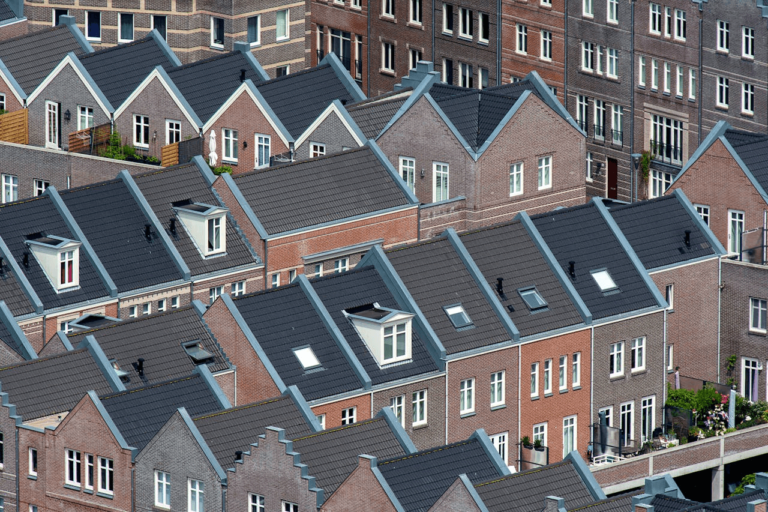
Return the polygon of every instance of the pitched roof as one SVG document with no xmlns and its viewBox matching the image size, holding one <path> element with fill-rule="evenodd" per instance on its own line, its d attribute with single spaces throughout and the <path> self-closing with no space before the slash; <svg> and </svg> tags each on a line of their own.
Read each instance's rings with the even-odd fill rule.
<svg viewBox="0 0 768 512">
<path fill-rule="evenodd" d="M 272 109 L 288 131 L 294 138 L 298 138 L 327 107 L 334 100 L 339 99 L 342 103 L 350 102 L 354 99 L 329 63 L 286 75 L 282 77 L 256 84 L 258 88 Z"/>
<path fill-rule="evenodd" d="M 69 229 L 48 195 L 35 198 L 0 205 L 0 235 L 8 247 L 13 257 L 37 294 L 46 309 L 54 308 L 94 299 L 107 297 L 108 293 L 85 251 L 81 249 L 79 261 L 79 288 L 61 293 L 57 293 L 40 265 L 32 254 L 26 242 L 28 235 L 43 233 L 73 240 L 77 239 Z M 28 253 L 28 266 L 23 265 L 24 253 Z"/>
<path fill-rule="evenodd" d="M 172 70 L 175 66 L 158 42 L 151 35 L 129 43 L 122 44 L 102 50 L 80 57 L 81 62 L 113 107 L 118 108 L 131 94 L 136 88 L 152 71 L 156 66 L 160 65 L 167 71 Z"/>
<path fill-rule="evenodd" d="M 654 199 L 610 208 L 609 211 L 646 269 L 652 269 L 668 265 L 681 263 L 702 257 L 717 254 L 700 227 L 698 223 L 694 221 L 685 205 L 674 194 Z M 685 232 L 690 230 L 690 245 L 685 245 Z"/>
<path fill-rule="evenodd" d="M 261 78 L 243 53 L 235 51 L 194 62 L 171 70 L 167 73 L 200 119 L 204 123 L 226 102 L 231 95 L 242 83 L 240 79 L 241 70 L 245 72 L 245 79 L 249 79 L 255 84 L 261 82 Z"/>
<path fill-rule="evenodd" d="M 574 508 L 592 503 L 594 499 L 571 461 L 560 462 L 535 469 L 476 484 L 475 488 L 478 494 L 490 512 L 540 512 L 544 506 L 544 501 L 547 496 L 556 496 L 564 499 L 567 508 Z"/>
<path fill-rule="evenodd" d="M 761 186 L 763 190 L 768 191 L 768 158 L 765 157 L 768 152 L 768 135 L 755 133 L 732 129 L 725 130 L 725 137 Z"/>
<path fill-rule="evenodd" d="M 444 236 L 429 241 L 393 249 L 387 251 L 387 257 L 421 310 L 448 354 L 460 352 L 511 340 L 509 334 L 449 241 Z M 474 327 L 457 329 L 446 314 L 444 307 L 459 303 L 463 306 Z"/>
<path fill-rule="evenodd" d="M 0 3 L 0 21 L 4 21 L 16 18 L 16 15 L 7 2 L 7 0 L 2 0 Z"/>
<path fill-rule="evenodd" d="M 269 235 L 298 229 L 409 204 L 408 198 L 389 171 L 368 146 L 336 154 L 268 168 L 235 176 L 234 180 Z"/>
<path fill-rule="evenodd" d="M 427 511 L 443 494 L 461 474 L 466 474 L 472 483 L 478 483 L 500 475 L 498 470 L 478 440 L 469 440 L 435 448 L 399 458 L 379 461 L 378 467 L 390 487 L 405 510 L 412 512 Z"/>
<path fill-rule="evenodd" d="M 61 192 L 61 197 L 88 240 L 120 292 L 141 289 L 180 279 L 183 277 L 165 247 L 162 240 L 152 227 L 150 240 L 145 235 L 145 227 L 152 224 L 145 216 L 126 185 L 121 179 L 118 179 Z"/>
<path fill-rule="evenodd" d="M 333 274 L 312 280 L 312 286 L 371 379 L 372 383 L 375 384 L 427 373 L 439 369 L 427 350 L 425 344 L 416 331 L 412 331 L 412 356 L 410 362 L 390 366 L 382 369 L 349 319 L 344 315 L 344 311 L 355 307 L 378 303 L 382 306 L 397 310 L 403 310 L 404 306 L 398 303 L 375 268 L 370 267 L 337 274 Z"/>
<path fill-rule="evenodd" d="M 760 489 L 755 489 L 720 500 L 706 503 L 702 503 L 690 500 L 670 497 L 660 494 L 654 496 L 651 503 L 655 511 L 662 512 L 740 512 L 747 510 L 747 503 L 757 500 L 764 500 L 768 497 L 768 493 Z"/>
<path fill-rule="evenodd" d="M 108 381 L 87 349 L 81 349 L 5 367 L 0 369 L 0 384 L 2 391 L 9 394 L 9 403 L 14 404 L 17 412 L 25 421 L 71 410 L 90 389 L 100 393 L 107 393 L 112 391 Z"/>
<path fill-rule="evenodd" d="M 374 139 L 384 128 L 408 99 L 412 91 L 411 87 L 388 93 L 371 99 L 356 103 L 347 107 L 347 111 L 356 123 L 367 139 Z"/>
<path fill-rule="evenodd" d="M 632 503 L 632 498 L 642 493 L 643 491 L 638 490 L 615 496 L 578 507 L 568 509 L 568 512 L 629 512 L 633 510 Z"/>
<path fill-rule="evenodd" d="M 29 95 L 41 83 L 69 52 L 73 52 L 77 55 L 82 55 L 84 51 L 68 26 L 59 25 L 54 27 L 36 31 L 11 39 L 0 41 L 0 58 L 24 92 Z"/>
<path fill-rule="evenodd" d="M 286 386 L 296 385 L 307 400 L 312 400 L 362 388 L 362 384 L 306 295 L 297 283 L 275 289 L 235 298 L 234 303 Z M 292 349 L 309 345 L 322 366 L 305 371 Z"/>
<path fill-rule="evenodd" d="M 519 221 L 460 234 L 460 238 L 491 288 L 496 292 L 497 278 L 503 278 L 504 297 L 499 297 L 505 307 L 504 311 L 510 318 L 523 336 L 531 335 L 578 324 L 583 320 L 574 304 L 547 261 Z M 518 290 L 534 286 L 547 304 L 546 308 L 532 312 L 523 300 Z M 510 304 L 515 311 L 509 310 Z"/>
<path fill-rule="evenodd" d="M 26 351 L 22 349 L 18 342 L 16 337 L 10 332 L 4 321 L 0 320 L 0 341 L 6 345 L 9 348 L 18 354 L 22 358 L 26 359 L 25 355 Z"/>
<path fill-rule="evenodd" d="M 570 260 L 575 262 L 575 278 L 571 281 L 595 319 L 602 318 L 658 305 L 654 296 L 644 279 L 599 211 L 594 202 L 589 204 L 557 210 L 532 217 L 534 224 L 558 261 L 567 274 Z M 619 289 L 603 293 L 590 273 L 600 269 L 606 269 Z"/>
<path fill-rule="evenodd" d="M 23 289 L 14 272 L 10 266 L 3 262 L 3 272 L 0 276 L 0 300 L 5 301 L 9 309 L 14 316 L 19 316 L 35 312 L 35 310 L 33 306 Z"/>
<path fill-rule="evenodd" d="M 294 452 L 300 453 L 300 462 L 309 466 L 309 474 L 316 478 L 317 487 L 324 489 L 325 497 L 330 496 L 358 465 L 358 455 L 363 454 L 374 456 L 380 459 L 398 457 L 407 455 L 384 418 L 376 418 L 333 429 L 331 429 L 294 439 L 292 446 Z"/>
<path fill-rule="evenodd" d="M 191 341 L 200 340 L 204 349 L 212 354 L 212 362 L 207 365 L 211 372 L 221 371 L 228 368 L 228 363 L 215 340 L 205 324 L 193 307 L 187 307 L 135 319 L 131 319 L 102 327 L 78 332 L 69 336 L 70 341 L 74 347 L 89 334 L 95 337 L 108 359 L 115 359 L 121 370 L 128 371 L 128 377 L 125 383 L 126 388 L 133 389 L 150 384 L 188 375 L 194 371 L 196 364 L 183 348 L 182 344 Z M 133 365 L 140 358 L 144 359 L 144 378 L 140 377 Z"/>
<path fill-rule="evenodd" d="M 211 258 L 203 258 L 199 250 L 185 229 L 177 224 L 176 234 L 170 231 L 170 218 L 177 218 L 172 206 L 174 202 L 186 200 L 212 205 L 220 205 L 217 199 L 194 162 L 134 176 L 134 180 L 180 254 L 194 276 L 211 273 L 245 265 L 260 263 L 255 255 L 249 249 L 232 216 L 226 215 L 226 254 Z"/>
<path fill-rule="evenodd" d="M 272 426 L 284 429 L 288 438 L 298 437 L 312 433 L 311 429 L 295 402 L 288 396 L 283 396 L 256 403 L 240 406 L 216 413 L 195 417 L 194 422 L 209 447 L 224 470 L 234 467 L 235 451 L 250 451 L 250 445 L 259 441 L 259 436 L 264 434 L 266 427 Z"/>
<path fill-rule="evenodd" d="M 178 408 L 185 407 L 191 416 L 203 415 L 221 410 L 221 406 L 214 393 L 202 377 L 197 374 L 139 388 L 128 391 L 101 396 L 100 400 L 128 444 L 140 451 L 162 427 Z"/>
</svg>

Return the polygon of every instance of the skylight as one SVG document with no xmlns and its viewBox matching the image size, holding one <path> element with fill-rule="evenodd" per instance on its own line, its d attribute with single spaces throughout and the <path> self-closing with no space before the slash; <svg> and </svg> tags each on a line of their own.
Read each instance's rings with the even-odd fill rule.
<svg viewBox="0 0 768 512">
<path fill-rule="evenodd" d="M 456 329 L 467 327 L 473 325 L 473 323 L 461 304 L 449 306 L 443 307 L 447 315 Z"/>
<path fill-rule="evenodd" d="M 109 361 L 114 370 L 118 377 L 118 378 L 122 379 L 128 377 L 129 373 L 126 371 L 121 369 L 118 362 L 117 363 L 116 359 L 112 359 Z"/>
<path fill-rule="evenodd" d="M 602 292 L 610 291 L 618 288 L 607 270 L 603 269 L 603 270 L 592 271 L 592 276 L 596 282 Z"/>
<path fill-rule="evenodd" d="M 209 352 L 204 349 L 199 341 L 184 344 L 183 346 L 187 354 L 192 358 L 194 362 L 198 363 L 204 361 L 213 357 L 213 355 Z"/>
<path fill-rule="evenodd" d="M 524 289 L 518 290 L 522 298 L 530 310 L 533 311 L 541 309 L 547 307 L 547 303 L 535 288 L 528 288 Z"/>
<path fill-rule="evenodd" d="M 315 355 L 311 347 L 304 347 L 302 348 L 294 349 L 294 353 L 302 366 L 305 370 L 320 366 L 320 362 Z"/>
</svg>

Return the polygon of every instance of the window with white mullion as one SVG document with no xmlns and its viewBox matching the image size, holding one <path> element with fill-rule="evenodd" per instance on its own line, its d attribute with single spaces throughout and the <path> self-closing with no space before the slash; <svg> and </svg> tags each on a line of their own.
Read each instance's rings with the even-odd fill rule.
<svg viewBox="0 0 768 512">
<path fill-rule="evenodd" d="M 531 364 L 531 394 L 530 392 L 532 398 L 539 396 L 539 364 L 540 363 L 536 362 Z"/>
<path fill-rule="evenodd" d="M 759 399 L 758 386 L 759 376 L 758 372 L 762 369 L 757 359 L 746 357 L 742 357 L 741 378 L 741 393 L 743 397 L 750 401 L 754 402 Z"/>
<path fill-rule="evenodd" d="M 607 0 L 607 23 L 618 23 L 618 8 L 619 4 L 618 0 Z"/>
<path fill-rule="evenodd" d="M 446 163 L 433 162 L 433 202 L 445 201 L 445 200 L 449 199 L 449 165 Z"/>
<path fill-rule="evenodd" d="M 413 191 L 415 191 L 415 159 L 408 157 L 399 157 L 400 174 L 403 180 L 409 188 Z"/>
<path fill-rule="evenodd" d="M 504 388 L 505 376 L 505 371 L 491 373 L 491 406 L 493 407 L 503 405 L 505 402 L 505 392 Z"/>
<path fill-rule="evenodd" d="M 65 482 L 66 484 L 79 487 L 81 484 L 81 453 L 78 451 L 67 449 L 66 452 L 66 469 Z"/>
<path fill-rule="evenodd" d="M 730 46 L 730 33 L 729 24 L 727 21 L 719 20 L 717 22 L 717 50 L 723 52 L 729 52 Z"/>
<path fill-rule="evenodd" d="M 134 115 L 134 146 L 138 147 L 147 148 L 149 147 L 149 117 L 142 115 Z"/>
<path fill-rule="evenodd" d="M 474 412 L 475 407 L 474 394 L 474 378 L 461 381 L 460 386 L 460 414 L 468 414 Z"/>
<path fill-rule="evenodd" d="M 755 55 L 755 32 L 753 28 L 748 27 L 744 26 L 742 29 L 742 57 L 750 59 L 754 59 Z"/>
<path fill-rule="evenodd" d="M 750 298 L 750 331 L 764 333 L 766 332 L 766 313 L 768 309 L 768 304 L 765 299 L 757 298 Z"/>
<path fill-rule="evenodd" d="M 751 84 L 745 82 L 742 86 L 742 113 L 750 115 L 754 114 L 755 90 L 755 86 Z"/>
<path fill-rule="evenodd" d="M 610 345 L 610 354 L 609 365 L 610 377 L 622 376 L 624 373 L 623 364 L 624 342 L 618 342 Z"/>
<path fill-rule="evenodd" d="M 645 370 L 645 347 L 646 337 L 638 337 L 640 338 L 633 339 L 631 343 L 631 359 L 630 357 L 631 369 L 634 372 Z"/>
<path fill-rule="evenodd" d="M 510 165 L 510 196 L 519 195 L 523 193 L 523 163 L 521 162 Z"/>
</svg>

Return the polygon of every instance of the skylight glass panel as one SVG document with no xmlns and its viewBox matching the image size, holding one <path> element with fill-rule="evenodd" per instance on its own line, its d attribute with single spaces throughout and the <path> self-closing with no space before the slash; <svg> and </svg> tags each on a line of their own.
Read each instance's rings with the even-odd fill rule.
<svg viewBox="0 0 768 512">
<path fill-rule="evenodd" d="M 459 329 L 460 328 L 471 326 L 472 322 L 468 315 L 461 304 L 445 307 L 445 311 L 455 328 Z"/>
<path fill-rule="evenodd" d="M 183 345 L 187 354 L 192 358 L 194 362 L 199 362 L 204 361 L 213 357 L 211 353 L 205 350 L 200 342 L 194 342 Z"/>
<path fill-rule="evenodd" d="M 294 349 L 294 353 L 302 366 L 304 370 L 320 366 L 320 364 L 311 347 L 303 347 L 305 348 Z"/>
<path fill-rule="evenodd" d="M 600 289 L 600 290 L 604 292 L 616 289 L 617 287 L 615 283 L 607 270 L 601 270 L 592 272 L 592 276 L 596 282 Z"/>
<path fill-rule="evenodd" d="M 518 291 L 530 310 L 536 310 L 541 309 L 547 306 L 547 303 L 535 288 L 530 288 Z"/>
</svg>

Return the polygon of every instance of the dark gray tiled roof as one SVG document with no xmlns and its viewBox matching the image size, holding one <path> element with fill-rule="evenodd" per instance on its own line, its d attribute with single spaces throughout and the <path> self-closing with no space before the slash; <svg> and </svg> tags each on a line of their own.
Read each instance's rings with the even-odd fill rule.
<svg viewBox="0 0 768 512">
<path fill-rule="evenodd" d="M 287 386 L 296 385 L 308 401 L 362 388 L 352 368 L 298 283 L 275 289 L 234 299 L 235 304 L 277 372 Z M 307 346 L 311 347 L 322 367 L 305 371 L 294 353 L 293 348 Z"/>
<path fill-rule="evenodd" d="M 520 222 L 514 222 L 507 224 L 462 234 L 461 239 L 468 251 L 492 289 L 496 292 L 497 278 L 503 278 L 503 290 L 507 300 L 499 297 L 505 307 L 505 311 L 515 324 L 522 336 L 530 335 L 578 324 L 582 322 L 581 316 L 553 271 Z M 530 312 L 517 290 L 534 286 L 548 305 L 547 309 Z M 508 311 L 509 304 L 515 311 Z"/>
<path fill-rule="evenodd" d="M 761 186 L 763 190 L 768 191 L 768 156 L 768 135 L 753 133 L 731 129 L 725 131 L 725 137 Z"/>
<path fill-rule="evenodd" d="M 156 66 L 161 65 L 167 72 L 176 67 L 153 37 L 148 37 L 102 50 L 80 57 L 81 62 L 113 107 L 117 109 Z"/>
<path fill-rule="evenodd" d="M 707 503 L 701 503 L 690 500 L 677 498 L 668 497 L 663 495 L 655 495 L 651 503 L 657 512 L 744 512 L 747 508 L 747 503 L 757 500 L 765 500 L 768 493 L 759 489 L 755 489 L 720 500 Z"/>
<path fill-rule="evenodd" d="M 412 357 L 410 363 L 393 365 L 383 370 L 379 365 L 349 319 L 344 316 L 343 311 L 355 307 L 378 303 L 382 306 L 399 310 L 403 310 L 389 291 L 376 269 L 371 267 L 338 274 L 334 274 L 313 280 L 312 285 L 321 300 L 350 346 L 370 377 L 374 385 L 380 383 L 427 373 L 439 370 L 426 348 L 424 342 L 414 330 L 412 333 Z"/>
<path fill-rule="evenodd" d="M 475 152 L 483 145 L 524 92 L 530 90 L 537 95 L 531 83 L 527 79 L 513 84 L 506 84 L 481 90 L 468 89 L 441 83 L 433 85 L 429 93 L 433 98 L 472 148 Z"/>
<path fill-rule="evenodd" d="M 142 450 L 150 441 L 179 407 L 185 407 L 191 417 L 215 412 L 221 410 L 220 404 L 212 390 L 198 374 L 129 391 L 101 396 L 100 400 L 129 446 Z"/>
<path fill-rule="evenodd" d="M 655 298 L 608 224 L 602 216 L 593 202 L 585 205 L 552 211 L 533 217 L 533 221 L 541 235 L 568 276 L 569 261 L 574 261 L 576 278 L 571 281 L 594 318 L 597 319 L 657 305 Z M 606 268 L 620 291 L 602 293 L 591 274 L 591 271 Z"/>
<path fill-rule="evenodd" d="M 490 512 L 540 512 L 544 507 L 544 501 L 547 496 L 556 496 L 564 499 L 566 508 L 574 508 L 589 504 L 594 501 L 587 487 L 570 461 L 566 461 L 488 481 L 481 483 L 474 482 L 476 491 Z"/>
<path fill-rule="evenodd" d="M 717 254 L 705 235 L 676 196 L 671 195 L 621 206 L 611 207 L 609 211 L 644 266 L 649 270 L 667 265 L 681 263 L 702 257 Z M 685 230 L 690 230 L 690 247 L 685 244 Z"/>
<path fill-rule="evenodd" d="M 4 261 L 3 266 L 4 273 L 0 276 L 0 300 L 5 301 L 9 309 L 14 316 L 19 316 L 35 312 L 34 308 L 28 298 L 11 268 Z"/>
<path fill-rule="evenodd" d="M 0 321 L 0 340 L 11 349 L 15 352 L 22 356 L 20 348 L 16 342 L 15 339 L 7 328 L 4 322 Z"/>
<path fill-rule="evenodd" d="M 8 393 L 10 403 L 15 405 L 17 413 L 26 421 L 71 410 L 83 397 L 88 391 L 93 390 L 100 394 L 111 392 L 112 388 L 87 349 L 82 349 L 5 367 L 0 369 L 0 383 L 3 392 Z"/>
<path fill-rule="evenodd" d="M 0 206 L 0 235 L 7 245 L 13 257 L 37 294 L 46 309 L 54 308 L 100 298 L 106 298 L 108 293 L 85 251 L 81 247 L 79 262 L 79 288 L 61 293 L 57 293 L 26 243 L 26 236 L 35 233 L 43 233 L 73 240 L 74 236 L 67 227 L 48 195 Z M 29 252 L 28 267 L 23 266 L 23 256 L 25 252 Z"/>
<path fill-rule="evenodd" d="M 250 451 L 250 445 L 259 442 L 259 436 L 264 434 L 266 427 L 272 426 L 284 429 L 286 438 L 300 437 L 312 433 L 311 429 L 295 403 L 290 397 L 284 396 L 252 404 L 245 405 L 219 412 L 194 418 L 195 424 L 219 463 L 225 470 L 235 466 L 235 451 Z"/>
<path fill-rule="evenodd" d="M 404 509 L 410 512 L 418 512 L 427 511 L 455 481 L 462 474 L 466 474 L 472 483 L 478 483 L 499 476 L 498 470 L 490 458 L 477 440 L 471 440 L 431 449 L 396 459 L 380 461 L 377 466 Z"/>
<path fill-rule="evenodd" d="M 265 82 L 256 85 L 269 105 L 288 131 L 294 138 L 298 138 L 334 100 L 339 99 L 342 103 L 349 102 L 353 99 L 347 89 L 328 63 L 320 66 L 293 73 Z"/>
<path fill-rule="evenodd" d="M 387 251 L 387 256 L 401 279 L 421 310 L 448 354 L 450 354 L 511 340 L 510 336 L 448 240 L 444 238 L 437 238 L 430 241 Z M 460 302 L 474 324 L 474 328 L 458 330 L 454 327 L 443 308 Z"/>
<path fill-rule="evenodd" d="M 151 223 L 145 216 L 123 181 L 119 179 L 87 186 L 69 191 L 62 191 L 61 196 L 72 215 L 88 240 L 113 281 L 121 293 L 153 286 L 183 278 L 159 235 L 151 228 L 151 236 L 149 240 L 145 237 L 145 227 Z"/>
<path fill-rule="evenodd" d="M 29 95 L 49 74 L 70 51 L 78 55 L 84 54 L 82 48 L 71 31 L 67 26 L 59 25 L 59 26 L 37 31 L 0 42 L 0 57 L 13 76 L 25 93 Z"/>
<path fill-rule="evenodd" d="M 231 52 L 195 62 L 171 70 L 168 74 L 174 83 L 200 119 L 204 124 L 226 102 L 234 91 L 241 85 L 240 76 L 241 70 L 245 70 L 245 79 L 250 79 L 254 84 L 258 84 L 262 79 L 242 52 Z"/>
<path fill-rule="evenodd" d="M 367 139 L 375 139 L 402 106 L 408 99 L 410 95 L 405 92 L 410 90 L 410 88 L 383 95 L 372 99 L 357 103 L 346 108 L 348 112 L 361 130 Z"/>
<path fill-rule="evenodd" d="M 384 459 L 402 456 L 406 454 L 390 427 L 384 419 L 377 418 L 313 434 L 293 440 L 293 451 L 300 453 L 300 462 L 309 466 L 308 475 L 315 477 L 317 486 L 323 489 L 327 499 L 358 465 L 358 455 L 365 454 Z"/>
<path fill-rule="evenodd" d="M 10 7 L 6 0 L 2 0 L 0 3 L 0 21 L 4 21 L 16 18 L 14 11 Z"/>
<path fill-rule="evenodd" d="M 176 235 L 169 230 L 170 219 L 176 217 L 172 207 L 173 202 L 187 200 L 217 206 L 219 202 L 195 164 L 190 163 L 164 169 L 133 177 L 137 185 L 189 268 L 192 275 L 196 276 L 250 264 L 258 263 L 240 233 L 232 216 L 227 214 L 226 223 L 226 254 L 212 258 L 204 258 L 184 228 L 177 222 Z"/>
<path fill-rule="evenodd" d="M 699 507 L 703 504 L 694 501 L 662 495 L 655 495 L 651 502 L 655 512 L 674 512 L 687 510 L 691 507 Z"/>
<path fill-rule="evenodd" d="M 571 512 L 630 512 L 633 510 L 632 503 L 632 497 L 636 496 L 642 493 L 642 491 L 634 491 L 623 494 L 598 501 L 578 507 L 567 509 Z"/>
<path fill-rule="evenodd" d="M 343 219 L 408 204 L 408 198 L 385 167 L 368 146 L 319 158 L 310 159 L 238 175 L 234 179 L 247 201 L 266 230 L 270 235 Z"/>
<path fill-rule="evenodd" d="M 228 368 L 228 363 L 207 327 L 192 306 L 162 313 L 111 324 L 104 327 L 79 332 L 68 336 L 72 345 L 77 346 L 86 336 L 91 335 L 95 337 L 108 359 L 115 359 L 122 370 L 129 372 L 126 388 L 133 389 L 150 384 L 189 375 L 194 371 L 196 365 L 181 345 L 188 341 L 200 340 L 205 350 L 213 354 L 213 361 L 207 365 L 211 372 L 217 372 Z M 144 357 L 144 378 L 139 377 L 138 372 L 131 364 Z"/>
</svg>

